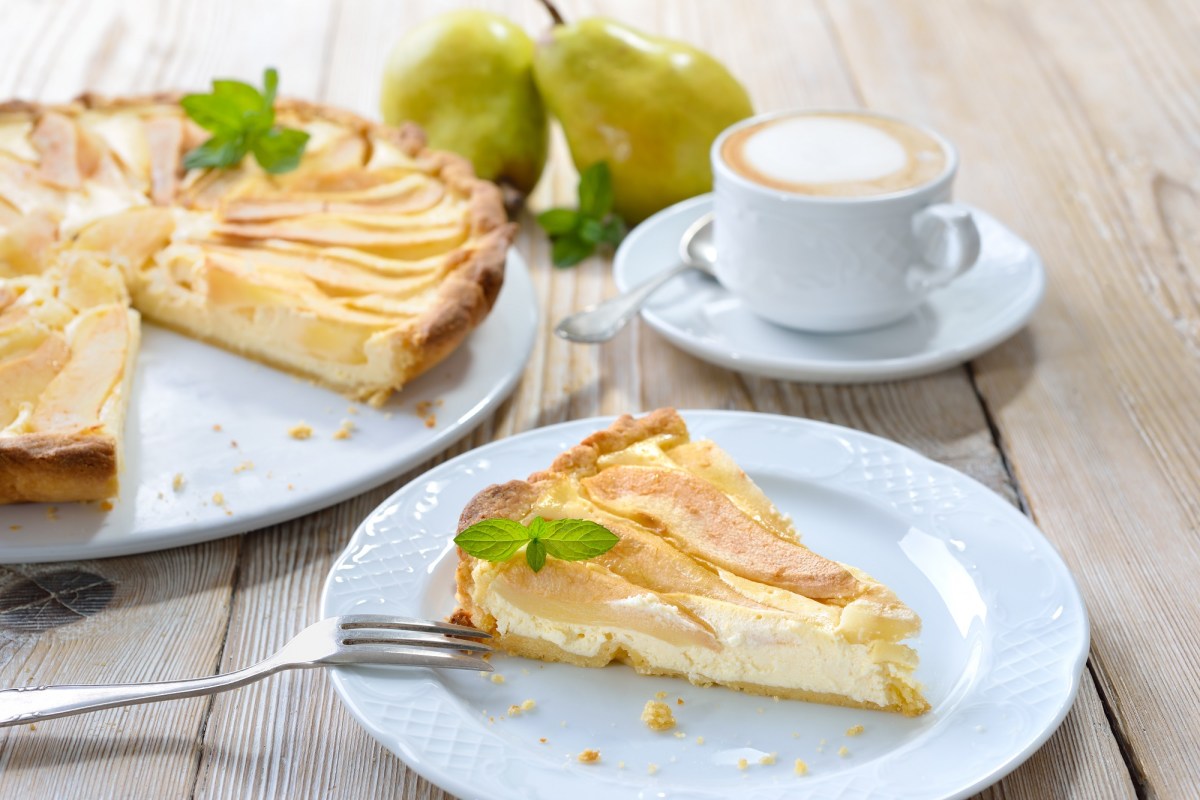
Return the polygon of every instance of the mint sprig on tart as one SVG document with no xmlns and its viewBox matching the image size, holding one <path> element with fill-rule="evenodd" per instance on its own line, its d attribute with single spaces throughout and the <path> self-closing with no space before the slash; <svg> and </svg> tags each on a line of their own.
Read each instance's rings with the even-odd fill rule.
<svg viewBox="0 0 1200 800">
<path fill-rule="evenodd" d="M 468 554 L 486 561 L 499 562 L 508 560 L 524 546 L 526 561 L 535 573 L 544 566 L 547 555 L 566 561 L 578 561 L 590 559 L 608 551 L 619 541 L 618 537 L 602 525 L 586 520 L 574 519 L 548 520 L 535 516 L 528 525 L 504 518 L 486 519 L 471 525 L 455 537 L 454 542 Z"/>
<path fill-rule="evenodd" d="M 271 175 L 292 171 L 298 166 L 310 134 L 300 130 L 276 125 L 274 106 L 279 78 L 274 67 L 264 71 L 264 88 L 262 92 L 247 83 L 234 80 L 214 80 L 211 94 L 187 94 L 181 101 L 182 108 L 196 124 L 213 134 L 211 138 L 184 155 L 184 168 L 228 168 L 238 165 L 248 153 L 252 153 L 260 166 Z"/>
</svg>

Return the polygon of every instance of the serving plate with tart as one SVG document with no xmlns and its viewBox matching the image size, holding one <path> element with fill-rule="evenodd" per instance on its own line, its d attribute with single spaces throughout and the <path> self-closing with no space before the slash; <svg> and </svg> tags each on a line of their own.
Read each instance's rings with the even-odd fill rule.
<svg viewBox="0 0 1200 800">
<path fill-rule="evenodd" d="M 333 671 L 334 686 L 353 715 L 374 737 L 436 784 L 465 797 L 604 797 L 655 794 L 697 798 L 826 796 L 965 797 L 1003 777 L 1042 744 L 1064 718 L 1077 692 L 1089 642 L 1087 616 L 1074 581 L 1054 549 L 1018 509 L 971 479 L 894 443 L 856 431 L 807 420 L 746 412 L 687 411 L 682 413 L 691 443 L 710 440 L 741 468 L 813 554 L 847 568 L 861 585 L 873 578 L 920 620 L 920 633 L 900 639 L 920 657 L 912 677 L 929 709 L 913 715 L 787 699 L 785 691 L 753 693 L 775 679 L 763 674 L 737 692 L 682 669 L 660 670 L 692 679 L 651 675 L 629 650 L 606 667 L 589 668 L 542 647 L 533 659 L 497 654 L 492 661 L 500 678 L 356 668 Z M 525 507 L 525 486 L 538 487 L 535 496 L 576 468 L 586 477 L 643 465 L 654 453 L 613 455 L 597 473 L 575 456 L 614 420 L 590 419 L 539 429 L 496 442 L 441 464 L 399 491 L 365 520 L 327 578 L 321 614 L 392 613 L 434 618 L 465 610 L 472 622 L 489 629 L 487 601 L 460 573 L 461 563 L 477 578 L 491 579 L 453 546 L 453 535 L 482 511 L 480 498 L 493 497 L 488 515 L 517 516 L 535 509 L 551 519 L 553 503 Z M 626 520 L 676 539 L 688 525 L 670 517 L 681 499 L 656 509 L 643 494 L 636 511 L 612 499 L 621 474 L 591 487 L 587 493 Z M 564 629 L 546 634 L 563 652 L 579 651 L 594 632 L 620 640 L 621 624 L 592 613 L 572 638 Z M 644 597 L 607 598 L 618 607 L 650 610 L 655 595 L 687 608 L 687 597 L 647 586 L 661 575 L 631 579 Z M 772 578 L 747 587 L 740 576 L 724 582 L 758 595 L 764 607 L 798 600 L 770 596 Z M 719 478 L 713 483 L 748 517 L 773 518 Z M 641 720 L 647 703 L 664 703 L 674 724 L 653 729 Z M 504 650 L 521 623 L 508 612 L 491 614 Z M 695 552 L 693 560 L 711 570 L 741 571 L 749 561 L 717 563 L 720 554 Z M 681 457 L 703 472 L 722 462 L 694 448 Z M 593 514 L 560 490 L 546 492 L 584 516 Z M 602 557 L 565 565 L 620 571 Z M 711 613 L 695 602 L 691 620 L 712 623 Z M 678 630 L 657 631 L 651 637 L 669 640 Z M 823 606 L 851 607 L 830 596 Z"/>
<path fill-rule="evenodd" d="M 467 433 L 511 391 L 530 351 L 536 323 L 536 301 L 523 263 L 507 249 L 515 228 L 506 222 L 498 188 L 474 178 L 465 160 L 427 148 L 417 127 L 388 128 L 329 107 L 287 99 L 274 103 L 274 120 L 309 137 L 295 169 L 277 175 L 248 158 L 227 170 L 180 166 L 206 138 L 173 95 L 135 98 L 84 97 L 63 107 L 11 102 L 0 107 L 0 504 L 0 542 L 0 562 L 55 560 L 120 555 L 199 541 L 262 527 L 338 501 L 398 475 Z"/>
</svg>

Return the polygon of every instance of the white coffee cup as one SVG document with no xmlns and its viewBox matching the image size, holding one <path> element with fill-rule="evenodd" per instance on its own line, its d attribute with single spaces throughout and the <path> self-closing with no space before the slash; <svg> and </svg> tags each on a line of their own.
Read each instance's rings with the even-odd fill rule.
<svg viewBox="0 0 1200 800">
<path fill-rule="evenodd" d="M 939 134 L 892 117 L 860 110 L 782 111 L 745 120 L 724 131 L 712 145 L 717 279 L 755 314 L 789 328 L 820 332 L 844 332 L 881 326 L 897 321 L 915 310 L 929 293 L 960 276 L 976 262 L 980 247 L 979 234 L 968 208 L 949 201 L 959 159 L 955 148 Z"/>
</svg>

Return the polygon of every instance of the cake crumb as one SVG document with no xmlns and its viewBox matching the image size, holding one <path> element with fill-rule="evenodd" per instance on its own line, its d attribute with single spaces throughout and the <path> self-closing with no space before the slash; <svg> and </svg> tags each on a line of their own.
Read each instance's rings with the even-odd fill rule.
<svg viewBox="0 0 1200 800">
<path fill-rule="evenodd" d="M 685 704 L 685 702 L 682 697 L 678 698 L 677 697 L 676 704 L 681 706 Z"/>
<path fill-rule="evenodd" d="M 838 755 L 843 758 L 847 757 L 850 753 L 847 747 L 842 745 L 837 752 Z"/>
<path fill-rule="evenodd" d="M 237 440 L 231 440 L 230 443 L 230 447 L 236 450 L 239 446 Z"/>
<path fill-rule="evenodd" d="M 489 677 L 490 681 L 495 684 L 502 684 L 505 682 L 505 678 L 502 674 L 498 673 L 492 673 Z"/>
<path fill-rule="evenodd" d="M 107 512 L 113 510 L 114 506 L 112 502 L 108 500 L 103 500 L 99 505 L 99 510 L 103 512 Z"/>
<path fill-rule="evenodd" d="M 57 506 L 50 506 L 45 509 L 45 513 L 47 520 L 54 521 L 58 520 L 58 510 Z"/>
<path fill-rule="evenodd" d="M 544 744 L 545 744 L 549 741 L 546 737 L 540 737 L 539 739 L 539 743 Z"/>
<path fill-rule="evenodd" d="M 9 530 L 14 532 L 18 531 L 22 529 L 22 526 L 18 524 L 13 524 L 9 526 Z"/>
<path fill-rule="evenodd" d="M 678 739 L 682 739 L 687 738 L 687 734 L 681 731 L 675 731 L 673 736 Z"/>
<path fill-rule="evenodd" d="M 521 715 L 522 711 L 521 706 L 514 704 L 510 705 L 507 711 L 508 716 L 513 717 Z"/>
<path fill-rule="evenodd" d="M 797 758 L 794 762 L 794 774 L 798 776 L 805 776 L 808 772 L 808 766 L 804 760 Z"/>
<path fill-rule="evenodd" d="M 312 437 L 313 431 L 312 427 L 304 423 L 300 423 L 288 429 L 288 435 L 292 438 L 298 440 L 306 440 Z"/>
<path fill-rule="evenodd" d="M 656 700 L 662 700 L 667 697 L 668 693 L 664 691 L 658 691 L 654 696 Z"/>
<path fill-rule="evenodd" d="M 218 491 L 212 495 L 212 501 L 215 505 L 219 506 L 223 506 L 225 504 L 225 500 L 224 496 L 222 492 Z"/>
<path fill-rule="evenodd" d="M 347 409 L 347 413 L 351 415 L 359 415 L 359 408 L 354 405 L 350 405 Z"/>
<path fill-rule="evenodd" d="M 238 474 L 249 470 L 253 470 L 255 466 L 253 461 L 247 460 L 236 466 L 233 470 L 234 474 Z"/>
<path fill-rule="evenodd" d="M 641 715 L 641 721 L 652 730 L 659 731 L 667 731 L 674 727 L 676 723 L 672 710 L 668 705 L 660 701 L 650 700 L 645 705 Z"/>
<path fill-rule="evenodd" d="M 223 427 L 219 424 L 213 424 L 212 429 L 215 432 L 221 432 Z"/>
<path fill-rule="evenodd" d="M 700 736 L 696 737 L 696 744 L 699 745 L 704 745 L 705 743 L 705 737 L 703 736 Z"/>
<path fill-rule="evenodd" d="M 600 761 L 601 755 L 599 751 L 594 749 L 586 749 L 577 756 L 577 760 L 581 763 L 590 764 L 596 763 Z"/>
<path fill-rule="evenodd" d="M 649 763 L 647 767 L 647 774 L 654 775 L 658 772 L 659 768 L 657 764 L 653 763 Z"/>
<path fill-rule="evenodd" d="M 536 707 L 536 702 L 532 699 L 525 699 L 520 705 L 520 709 L 523 711 L 530 711 Z"/>
<path fill-rule="evenodd" d="M 759 764 L 764 765 L 773 765 L 777 762 L 777 752 L 773 752 L 763 756 L 759 760 Z"/>
<path fill-rule="evenodd" d="M 791 736 L 793 739 L 797 739 L 801 737 L 800 736 L 799 732 L 793 732 L 792 731 Z"/>
<path fill-rule="evenodd" d="M 746 758 L 740 758 L 737 763 L 737 768 L 743 771 L 748 768 L 748 762 Z"/>
<path fill-rule="evenodd" d="M 350 438 L 356 429 L 354 422 L 348 419 L 343 419 L 338 429 L 334 432 L 333 437 L 336 440 L 345 440 Z"/>
<path fill-rule="evenodd" d="M 617 764 L 617 768 L 621 770 L 623 770 L 627 767 L 624 761 L 618 761 Z"/>
<path fill-rule="evenodd" d="M 865 729 L 863 725 L 859 724 L 853 726 L 845 731 L 845 735 L 849 737 L 855 737 L 861 735 Z"/>
<path fill-rule="evenodd" d="M 181 491 L 185 484 L 185 479 L 182 473 L 177 473 L 173 476 L 172 485 L 173 490 L 177 492 Z"/>
<path fill-rule="evenodd" d="M 431 414 L 426 416 L 424 420 L 424 426 L 427 428 L 432 428 L 436 427 L 437 423 L 437 418 L 435 414 Z"/>
<path fill-rule="evenodd" d="M 294 489 L 294 485 L 290 483 L 286 486 L 288 491 L 293 491 Z"/>
</svg>

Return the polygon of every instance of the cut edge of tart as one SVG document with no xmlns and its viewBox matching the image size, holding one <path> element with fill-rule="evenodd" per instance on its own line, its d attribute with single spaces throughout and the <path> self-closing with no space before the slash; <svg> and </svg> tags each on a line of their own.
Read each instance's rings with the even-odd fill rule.
<svg viewBox="0 0 1200 800">
<path fill-rule="evenodd" d="M 125 290 L 116 268 L 84 254 L 63 256 L 42 274 L 0 280 L 0 503 L 102 500 L 116 494 L 122 461 L 122 437 L 140 336 L 140 315 L 128 306 Z"/>
<path fill-rule="evenodd" d="M 709 440 L 690 440 L 684 420 L 672 409 L 660 409 L 637 420 L 627 415 L 558 456 L 548 470 L 482 490 L 467 505 L 458 524 L 460 531 L 484 519 L 587 519 L 607 527 L 620 538 L 615 548 L 591 560 L 571 562 L 550 558 L 539 572 L 532 572 L 521 553 L 501 563 L 474 558 L 460 548 L 456 579 L 458 608 L 451 619 L 492 633 L 498 646 L 514 655 L 591 667 L 622 661 L 643 674 L 683 677 L 698 685 L 718 684 L 755 694 L 917 715 L 930 709 L 914 676 L 918 654 L 900 641 L 920 632 L 920 618 L 887 587 L 856 568 L 825 559 L 803 546 L 789 521 L 723 450 Z"/>
</svg>

